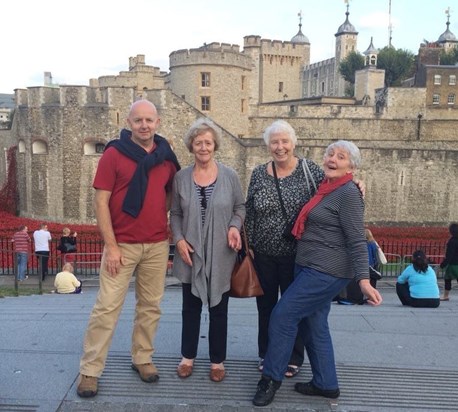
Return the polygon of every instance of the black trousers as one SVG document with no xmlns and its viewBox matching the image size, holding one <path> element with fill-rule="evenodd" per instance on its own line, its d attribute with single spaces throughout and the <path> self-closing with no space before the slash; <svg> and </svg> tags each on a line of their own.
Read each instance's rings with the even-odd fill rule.
<svg viewBox="0 0 458 412">
<path fill-rule="evenodd" d="M 45 280 L 45 276 L 48 275 L 48 269 L 49 251 L 35 251 L 35 254 L 38 260 L 39 267 L 41 270 L 41 274 L 40 272 L 43 281 Z"/>
<path fill-rule="evenodd" d="M 257 271 L 264 293 L 264 295 L 256 298 L 257 302 L 258 316 L 258 356 L 263 359 L 267 353 L 269 321 L 272 311 L 279 299 L 279 290 L 282 295 L 293 281 L 294 277 L 295 256 L 283 256 L 279 257 L 260 254 L 255 252 L 255 264 Z M 297 336 L 293 350 L 291 355 L 289 364 L 299 366 L 303 365 L 304 357 L 304 344 L 302 338 Z"/>
<path fill-rule="evenodd" d="M 408 283 L 402 284 L 396 282 L 396 291 L 399 298 L 402 304 L 406 306 L 418 307 L 429 308 L 437 308 L 440 304 L 440 298 L 415 298 L 411 297 Z"/>
<path fill-rule="evenodd" d="M 182 335 L 181 348 L 182 356 L 189 359 L 194 359 L 197 355 L 198 345 L 200 334 L 201 314 L 203 305 L 202 300 L 191 293 L 191 284 L 183 283 L 182 288 L 183 305 L 182 308 Z M 208 332 L 209 350 L 210 362 L 217 364 L 226 361 L 227 343 L 228 305 L 229 297 L 229 292 L 223 294 L 221 302 L 216 306 L 209 309 L 209 328 Z"/>
<path fill-rule="evenodd" d="M 452 288 L 452 279 L 444 279 L 444 289 L 448 291 L 450 291 Z M 458 283 L 458 278 L 457 281 Z"/>
</svg>

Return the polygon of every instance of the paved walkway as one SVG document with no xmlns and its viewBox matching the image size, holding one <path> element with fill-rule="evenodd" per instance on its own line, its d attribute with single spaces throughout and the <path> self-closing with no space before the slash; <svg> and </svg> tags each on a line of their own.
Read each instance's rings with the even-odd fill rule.
<svg viewBox="0 0 458 412">
<path fill-rule="evenodd" d="M 84 331 L 96 294 L 96 288 L 86 288 L 82 295 L 60 295 L 52 294 L 0 299 L 0 411 L 168 411 L 297 411 L 456 411 L 458 403 L 458 315 L 458 289 L 452 290 L 452 301 L 442 303 L 438 309 L 418 309 L 403 307 L 399 304 L 392 282 L 381 282 L 379 289 L 385 298 L 382 307 L 333 305 L 330 319 L 341 391 L 341 397 L 335 401 L 299 395 L 292 390 L 293 383 L 310 379 L 310 369 L 307 362 L 297 377 L 285 380 L 273 403 L 268 408 L 254 408 L 251 404 L 259 374 L 257 370 L 256 332 L 257 326 L 255 299 L 231 299 L 230 304 L 227 371 L 227 377 L 222 383 L 212 383 L 208 377 L 209 367 L 207 337 L 208 317 L 202 316 L 201 340 L 194 374 L 189 379 L 180 380 L 174 371 L 180 358 L 181 290 L 170 278 L 162 306 L 163 313 L 157 338 L 154 360 L 160 371 L 160 381 L 156 384 L 142 383 L 131 369 L 129 353 L 135 299 L 133 290 L 129 291 L 110 351 L 105 371 L 100 380 L 99 394 L 94 399 L 79 399 L 75 389 Z"/>
</svg>

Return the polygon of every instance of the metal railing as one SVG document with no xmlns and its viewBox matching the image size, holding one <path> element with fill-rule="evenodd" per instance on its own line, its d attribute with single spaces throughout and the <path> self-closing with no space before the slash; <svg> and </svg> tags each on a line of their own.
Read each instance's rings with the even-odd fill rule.
<svg viewBox="0 0 458 412">
<path fill-rule="evenodd" d="M 397 277 L 410 263 L 412 253 L 416 250 L 422 249 L 429 258 L 431 266 L 436 270 L 438 278 L 443 278 L 444 272 L 438 267 L 445 254 L 445 243 L 434 241 L 420 241 L 416 242 L 394 241 L 380 241 L 379 244 L 387 257 L 388 263 L 379 267 L 383 276 L 387 278 Z M 73 261 L 76 276 L 89 277 L 98 276 L 99 267 L 103 250 L 103 244 L 102 240 L 87 239 L 79 235 L 77 242 L 77 253 L 61 254 L 57 249 L 60 239 L 53 239 L 50 243 L 49 269 L 47 274 L 55 276 L 61 269 L 63 264 L 68 261 Z M 10 237 L 0 237 L 0 275 L 16 275 L 15 255 Z M 35 275 L 39 274 L 39 261 L 33 252 L 33 241 L 29 252 L 28 265 L 28 274 Z M 172 243 L 170 247 L 169 259 L 171 262 L 176 248 Z M 171 274 L 171 264 L 168 264 L 167 274 Z"/>
</svg>

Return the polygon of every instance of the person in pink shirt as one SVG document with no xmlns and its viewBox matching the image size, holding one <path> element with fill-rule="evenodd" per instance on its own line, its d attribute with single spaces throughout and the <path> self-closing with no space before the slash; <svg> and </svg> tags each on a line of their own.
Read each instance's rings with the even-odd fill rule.
<svg viewBox="0 0 458 412">
<path fill-rule="evenodd" d="M 14 246 L 14 250 L 16 254 L 17 264 L 17 279 L 20 283 L 28 278 L 26 275 L 28 258 L 29 244 L 31 240 L 27 232 L 27 226 L 21 225 L 18 229 L 18 231 L 13 235 L 12 240 Z"/>
</svg>

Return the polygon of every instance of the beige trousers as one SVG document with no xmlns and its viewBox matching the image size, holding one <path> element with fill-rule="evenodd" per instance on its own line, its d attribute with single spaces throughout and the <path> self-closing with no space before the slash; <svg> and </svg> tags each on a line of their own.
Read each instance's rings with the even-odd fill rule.
<svg viewBox="0 0 458 412">
<path fill-rule="evenodd" d="M 100 377 L 104 369 L 108 352 L 118 319 L 121 312 L 133 273 L 136 272 L 135 285 L 136 306 L 131 349 L 132 361 L 137 364 L 150 363 L 154 350 L 153 343 L 161 314 L 160 303 L 164 293 L 165 278 L 169 251 L 169 241 L 148 244 L 119 244 L 125 263 L 116 277 L 109 276 L 105 268 L 104 254 L 102 258 L 100 273 L 100 287 L 95 304 L 90 317 L 84 340 L 83 353 L 80 363 L 80 373 L 89 376 Z"/>
</svg>

